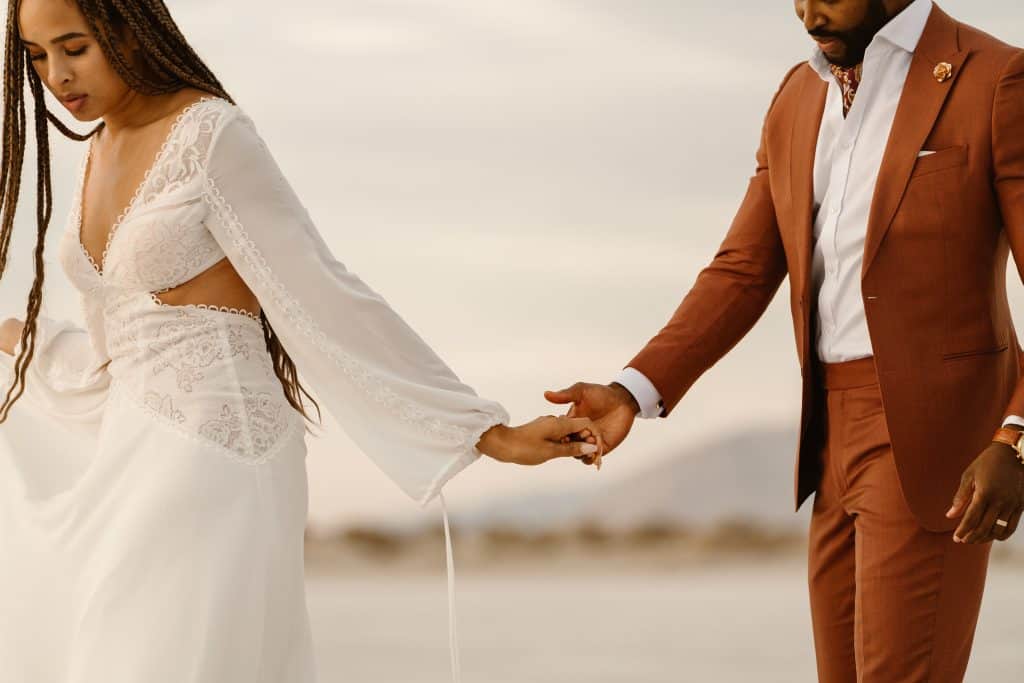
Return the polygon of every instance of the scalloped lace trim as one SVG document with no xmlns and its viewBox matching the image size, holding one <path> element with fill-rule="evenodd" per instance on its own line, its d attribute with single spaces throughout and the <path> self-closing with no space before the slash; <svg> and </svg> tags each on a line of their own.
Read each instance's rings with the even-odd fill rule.
<svg viewBox="0 0 1024 683">
<path fill-rule="evenodd" d="M 157 296 L 156 293 L 150 292 L 149 295 L 152 301 L 159 306 L 169 308 L 181 308 L 205 310 L 234 314 L 249 318 L 262 325 L 262 323 L 259 315 L 245 309 L 201 303 L 188 303 L 174 304 L 162 302 Z"/>
</svg>

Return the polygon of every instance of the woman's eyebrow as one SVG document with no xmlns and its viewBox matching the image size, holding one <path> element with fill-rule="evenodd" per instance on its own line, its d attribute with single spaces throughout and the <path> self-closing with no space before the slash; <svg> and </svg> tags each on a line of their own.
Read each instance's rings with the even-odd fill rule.
<svg viewBox="0 0 1024 683">
<path fill-rule="evenodd" d="M 70 32 L 57 37 L 50 41 L 51 44 L 57 44 L 74 38 L 83 37 L 88 37 L 87 34 L 79 32 Z M 22 42 L 25 44 L 38 46 L 34 42 L 22 39 Z"/>
</svg>

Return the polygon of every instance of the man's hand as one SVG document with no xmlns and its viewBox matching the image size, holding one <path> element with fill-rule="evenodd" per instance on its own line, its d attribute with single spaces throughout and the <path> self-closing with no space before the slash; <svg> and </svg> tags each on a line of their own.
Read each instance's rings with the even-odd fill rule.
<svg viewBox="0 0 1024 683">
<path fill-rule="evenodd" d="M 570 387 L 559 391 L 545 391 L 545 398 L 552 403 L 561 404 L 573 403 L 567 414 L 571 417 L 588 417 L 593 420 L 597 430 L 603 437 L 605 454 L 609 453 L 623 441 L 628 434 L 640 409 L 633 395 L 624 387 L 617 383 L 607 385 L 578 382 Z M 587 465 L 593 464 L 594 459 L 592 455 L 579 457 Z"/>
<path fill-rule="evenodd" d="M 967 543 L 983 543 L 993 540 L 1005 541 L 1015 532 L 1024 506 L 1024 465 L 1017 458 L 1013 447 L 994 441 L 965 471 L 951 508 L 945 515 L 951 519 L 963 514 L 963 518 L 954 534 L 954 541 Z M 1004 527 L 995 523 L 997 519 L 1006 520 L 1009 524 Z"/>
</svg>

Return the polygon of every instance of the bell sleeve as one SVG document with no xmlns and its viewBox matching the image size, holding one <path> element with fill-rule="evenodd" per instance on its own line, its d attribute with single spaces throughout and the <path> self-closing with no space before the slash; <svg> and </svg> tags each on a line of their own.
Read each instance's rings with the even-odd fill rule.
<svg viewBox="0 0 1024 683">
<path fill-rule="evenodd" d="M 55 319 L 40 315 L 36 322 L 36 335 L 33 357 L 25 373 L 24 391 L 18 401 L 25 400 L 41 417 L 56 420 L 76 432 L 93 436 L 98 434 L 109 391 L 111 377 L 107 370 L 109 360 L 97 352 L 88 331 L 65 319 Z M 17 356 L 23 347 L 19 338 L 12 355 L 0 350 L 0 371 L 4 378 L 4 392 L 15 383 L 14 367 Z"/>
<path fill-rule="evenodd" d="M 209 207 L 205 224 L 245 283 L 257 297 L 263 311 L 301 375 L 303 384 L 312 388 L 319 403 L 328 410 L 362 451 L 410 497 L 424 506 L 438 494 L 446 482 L 482 455 L 475 447 L 481 435 L 495 424 L 509 424 L 509 415 L 501 404 L 477 396 L 385 301 L 333 255 L 245 111 L 234 106 L 215 126 L 203 170 L 203 195 Z"/>
</svg>

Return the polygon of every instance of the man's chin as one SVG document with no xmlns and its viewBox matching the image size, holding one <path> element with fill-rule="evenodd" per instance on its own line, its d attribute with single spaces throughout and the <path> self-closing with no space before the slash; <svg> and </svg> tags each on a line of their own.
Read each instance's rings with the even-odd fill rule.
<svg viewBox="0 0 1024 683">
<path fill-rule="evenodd" d="M 862 59 L 853 59 L 850 54 L 849 51 L 844 49 L 837 54 L 823 53 L 829 63 L 839 67 L 846 68 L 856 66 Z"/>
<path fill-rule="evenodd" d="M 845 60 L 849 51 L 845 43 L 837 39 L 831 39 L 824 42 L 818 41 L 818 48 L 828 61 L 833 64 L 839 64 Z"/>
<path fill-rule="evenodd" d="M 846 43 L 839 43 L 833 47 L 829 46 L 828 48 L 822 47 L 822 52 L 829 63 L 840 67 L 847 68 L 855 66 L 863 61 L 865 49 L 853 49 Z"/>
</svg>

